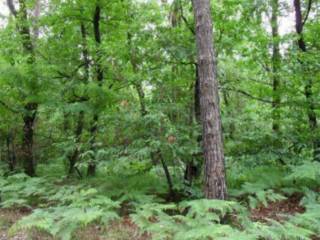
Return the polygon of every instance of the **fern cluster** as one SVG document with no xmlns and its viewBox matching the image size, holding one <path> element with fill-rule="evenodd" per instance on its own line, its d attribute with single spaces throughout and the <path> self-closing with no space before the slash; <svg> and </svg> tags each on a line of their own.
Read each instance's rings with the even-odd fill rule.
<svg viewBox="0 0 320 240">
<path fill-rule="evenodd" d="M 137 213 L 132 215 L 135 222 L 144 230 L 152 234 L 153 239 L 157 239 L 161 240 L 166 239 L 180 240 L 193 239 L 202 240 L 206 239 L 231 240 L 258 240 L 262 239 L 267 240 L 311 240 L 313 236 L 317 236 L 320 232 L 320 201 L 318 193 L 318 201 L 306 205 L 306 212 L 292 216 L 287 216 L 287 221 L 281 222 L 272 219 L 268 219 L 264 222 L 255 222 L 250 219 L 250 212 L 238 203 L 234 202 L 211 200 L 198 200 L 185 202 L 177 205 L 150 204 L 143 206 L 138 209 Z"/>
<path fill-rule="evenodd" d="M 21 230 L 28 230 L 37 229 L 63 240 L 72 239 L 76 230 L 93 223 L 107 226 L 111 222 L 120 218 L 122 213 L 129 214 L 142 233 L 147 232 L 156 240 L 170 239 L 175 240 L 201 239 L 236 240 L 259 239 L 268 240 L 292 240 L 309 239 L 320 234 L 320 195 L 315 186 L 319 186 L 319 172 L 318 163 L 312 162 L 278 171 L 274 171 L 272 180 L 268 177 L 273 168 L 261 167 L 256 169 L 256 173 L 244 174 L 238 178 L 246 181 L 230 191 L 230 201 L 208 200 L 199 198 L 194 200 L 187 199 L 174 203 L 165 202 L 162 196 L 167 190 L 163 175 L 159 174 L 162 170 L 154 168 L 142 175 L 127 174 L 118 172 L 111 162 L 102 167 L 97 177 L 83 181 L 79 183 L 70 179 L 44 178 L 40 177 L 31 178 L 23 174 L 19 174 L 0 178 L 1 196 L 1 208 L 22 207 L 33 210 L 31 214 L 23 218 L 10 228 L 10 233 L 13 235 Z M 251 218 L 251 210 L 260 207 L 266 207 L 272 202 L 282 201 L 297 191 L 304 196 L 301 200 L 300 204 L 306 211 L 281 217 L 282 221 L 267 218 L 262 221 L 257 221 Z M 135 164 L 127 167 L 136 168 Z M 307 172 L 313 172 L 309 176 Z"/>
<path fill-rule="evenodd" d="M 61 189 L 52 196 L 48 197 L 46 200 L 55 202 L 57 205 L 46 208 L 35 209 L 32 214 L 23 218 L 14 225 L 11 229 L 12 234 L 20 230 L 24 230 L 37 229 L 48 233 L 53 236 L 63 240 L 67 240 L 71 239 L 73 233 L 79 228 L 86 226 L 91 223 L 98 222 L 102 224 L 106 224 L 118 218 L 117 210 L 120 208 L 120 203 L 112 200 L 98 193 L 96 189 L 91 188 L 82 191 L 79 187 L 75 188 L 66 187 Z"/>
</svg>

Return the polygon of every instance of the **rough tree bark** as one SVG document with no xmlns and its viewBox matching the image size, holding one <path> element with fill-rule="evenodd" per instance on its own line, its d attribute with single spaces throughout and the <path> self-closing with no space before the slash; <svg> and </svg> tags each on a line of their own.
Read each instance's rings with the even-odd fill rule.
<svg viewBox="0 0 320 240">
<path fill-rule="evenodd" d="M 304 91 L 306 99 L 308 110 L 307 108 L 307 113 L 309 122 L 309 126 L 311 133 L 313 136 L 312 142 L 313 146 L 313 150 L 314 160 L 320 161 L 320 141 L 319 137 L 315 134 L 318 132 L 318 122 L 315 110 L 313 92 L 312 88 L 313 86 L 312 76 L 310 76 L 307 72 L 303 75 L 306 77 L 305 81 Z M 296 25 L 295 23 L 296 32 L 299 36 L 297 44 L 301 52 L 306 53 L 307 51 L 307 47 L 303 35 L 303 29 L 306 22 L 308 18 L 309 14 L 311 8 L 312 0 L 309 0 L 309 3 L 306 15 L 303 19 L 301 8 L 301 4 L 300 0 L 294 0 L 295 16 Z M 300 62 L 304 71 L 309 67 L 300 59 Z"/>
<path fill-rule="evenodd" d="M 225 170 L 221 122 L 218 90 L 218 86 L 216 70 L 216 62 L 213 44 L 213 36 L 210 4 L 209 0 L 192 0 L 196 26 L 196 38 L 199 73 L 200 87 L 200 101 L 203 132 L 203 147 L 205 163 L 205 182 L 204 191 L 206 198 L 213 199 L 227 199 L 227 190 L 225 178 Z"/>
</svg>

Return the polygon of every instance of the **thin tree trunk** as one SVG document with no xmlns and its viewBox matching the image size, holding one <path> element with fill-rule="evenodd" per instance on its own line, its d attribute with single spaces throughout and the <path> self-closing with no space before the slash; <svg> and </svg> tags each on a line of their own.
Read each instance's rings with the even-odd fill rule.
<svg viewBox="0 0 320 240">
<path fill-rule="evenodd" d="M 75 169 L 76 170 L 78 174 L 81 178 L 82 176 L 80 172 L 75 166 L 78 161 L 80 152 L 79 147 L 80 142 L 81 144 L 81 138 L 84 126 L 84 121 L 85 115 L 84 111 L 81 110 L 78 115 L 77 120 L 77 126 L 75 130 L 75 145 L 76 145 L 75 149 L 71 155 L 69 157 L 69 175 L 73 174 Z M 87 83 L 89 79 L 89 72 L 90 68 L 89 59 L 89 55 L 87 47 L 87 37 L 85 25 L 82 22 L 80 28 L 81 26 L 82 46 L 82 58 L 83 56 L 85 74 L 84 78 L 84 82 Z"/>
<path fill-rule="evenodd" d="M 194 95 L 194 111 L 191 112 L 194 113 L 194 116 L 198 124 L 201 124 L 200 100 L 200 85 L 198 69 L 198 64 L 195 64 L 195 74 Z M 192 160 L 188 162 L 187 162 L 185 171 L 184 175 L 184 179 L 189 187 L 190 185 L 191 187 L 194 178 L 199 175 L 198 174 L 199 170 L 197 164 L 196 166 L 195 162 L 197 158 L 197 154 L 196 154 L 192 156 Z M 201 145 L 202 137 L 200 133 L 197 137 L 197 141 L 199 145 Z M 193 120 L 193 115 L 191 118 L 192 120 L 190 124 L 192 124 Z"/>
<path fill-rule="evenodd" d="M 34 127 L 38 106 L 37 102 L 29 102 L 25 104 L 24 109 L 22 116 L 24 124 L 23 128 L 22 149 L 22 155 L 23 165 L 26 173 L 30 176 L 35 176 L 35 166 L 33 154 L 33 143 Z M 27 64 L 33 65 L 35 61 L 34 48 L 32 42 L 30 31 L 28 24 L 28 17 L 27 8 L 26 4 L 24 0 L 19 0 L 19 12 L 17 12 L 14 5 L 12 0 L 7 0 L 7 2 L 10 12 L 16 17 L 17 21 L 17 29 L 22 39 L 22 43 L 23 49 L 27 57 Z"/>
<path fill-rule="evenodd" d="M 227 199 L 227 190 L 225 178 L 225 173 L 224 158 L 220 111 L 218 91 L 218 84 L 216 70 L 216 62 L 213 44 L 213 37 L 210 4 L 209 0 L 193 0 L 193 5 L 196 27 L 196 37 L 199 73 L 200 87 L 200 101 L 202 121 L 203 131 L 203 147 L 205 163 L 205 181 L 204 192 L 207 199 Z"/>
<path fill-rule="evenodd" d="M 169 170 L 167 165 L 161 153 L 161 151 L 157 152 L 159 153 L 160 160 L 162 164 L 164 170 L 168 185 L 169 189 L 169 194 L 171 197 L 172 198 L 174 197 L 174 193 L 173 184 Z"/>
<path fill-rule="evenodd" d="M 95 164 L 97 148 L 96 143 L 96 137 L 98 128 L 97 123 L 98 125 L 98 114 L 94 114 L 93 119 L 91 125 L 90 131 L 91 137 L 90 142 L 91 150 L 93 153 L 91 159 L 88 164 L 87 175 L 88 176 L 93 176 L 95 175 L 96 167 L 96 162 Z"/>
<path fill-rule="evenodd" d="M 33 153 L 33 145 L 34 127 L 38 106 L 37 102 L 28 102 L 24 107 L 23 119 L 24 123 L 23 129 L 22 152 L 22 156 L 24 168 L 26 173 L 30 176 L 35 176 L 36 174 L 34 158 Z M 18 16 L 20 24 L 19 29 L 20 29 L 20 33 L 22 37 L 22 41 L 24 50 L 28 56 L 28 63 L 32 65 L 35 61 L 34 51 L 29 28 L 27 25 L 28 20 L 26 4 L 24 0 L 19 0 L 20 8 Z"/>
<path fill-rule="evenodd" d="M 306 71 L 303 76 L 307 77 L 304 89 L 304 91 L 308 108 L 307 112 L 309 123 L 309 127 L 312 135 L 312 139 L 313 149 L 314 160 L 320 161 L 320 140 L 318 136 L 314 136 L 318 131 L 318 125 L 317 118 L 315 110 L 313 95 L 313 89 L 312 91 L 313 83 L 311 78 Z M 295 14 L 296 26 L 296 32 L 299 36 L 297 44 L 299 48 L 303 53 L 307 53 L 307 47 L 303 35 L 303 28 L 306 21 L 307 17 L 303 20 L 301 8 L 301 4 L 300 0 L 294 0 Z M 303 61 L 299 60 L 304 71 L 307 67 Z M 311 4 L 309 7 L 311 8 Z"/>
<path fill-rule="evenodd" d="M 163 157 L 160 149 L 157 149 L 159 150 L 150 153 L 152 161 L 155 162 L 159 159 L 163 168 L 166 178 L 168 186 L 169 194 L 170 198 L 174 198 L 174 192 L 172 179 L 167 165 Z M 140 112 L 142 117 L 143 117 L 148 113 L 146 109 L 145 102 L 145 95 L 142 86 L 143 85 L 139 82 L 134 84 L 138 94 L 140 105 Z M 132 45 L 131 38 L 131 34 L 130 32 L 127 34 L 128 38 L 128 42 L 130 54 L 130 61 L 133 68 L 134 73 L 137 74 L 138 72 L 138 65 L 137 65 L 135 53 Z"/>
<path fill-rule="evenodd" d="M 83 131 L 84 119 L 84 111 L 80 111 L 80 112 L 77 119 L 77 126 L 75 130 L 75 145 L 76 145 L 75 149 L 71 155 L 69 157 L 69 175 L 73 174 L 75 169 L 75 165 L 78 161 L 80 151 L 79 149 L 79 145 L 81 141 L 81 136 Z"/>
<path fill-rule="evenodd" d="M 84 82 L 87 83 L 89 80 L 90 62 L 89 58 L 89 54 L 87 42 L 87 35 L 86 28 L 84 24 L 85 23 L 81 23 L 80 28 L 81 28 L 82 46 L 82 52 L 84 64 L 85 76 Z"/>
<path fill-rule="evenodd" d="M 16 164 L 16 155 L 14 141 L 14 133 L 11 129 L 7 135 L 6 143 L 7 147 L 7 161 L 8 163 L 9 171 L 12 172 L 15 170 Z"/>
<path fill-rule="evenodd" d="M 37 106 L 39 106 L 35 103 L 28 103 L 25 107 L 25 112 L 23 118 L 24 123 L 23 130 L 22 150 L 22 154 L 23 164 L 26 174 L 30 176 L 34 176 L 36 175 L 35 168 L 35 164 L 33 154 L 33 144 L 34 126 L 36 115 Z"/>
<path fill-rule="evenodd" d="M 153 161 L 157 162 L 159 159 L 160 161 L 164 171 L 168 187 L 169 195 L 170 198 L 173 199 L 175 195 L 175 193 L 173 187 L 173 182 L 167 165 L 164 159 L 163 158 L 160 148 L 156 151 L 151 153 Z"/>
<path fill-rule="evenodd" d="M 228 92 L 226 90 L 222 90 L 222 94 L 223 98 L 227 111 L 226 111 L 228 115 L 229 118 L 233 119 L 233 114 L 231 109 L 230 111 L 230 105 Z M 235 128 L 236 130 L 234 121 L 231 121 L 228 128 L 228 137 L 230 140 L 234 140 Z"/>
<path fill-rule="evenodd" d="M 96 153 L 97 151 L 96 140 L 98 128 L 99 115 L 95 111 L 91 125 L 90 134 L 91 132 L 91 139 L 90 143 L 92 152 L 93 150 L 93 155 L 91 160 L 90 160 L 88 164 L 87 175 L 91 176 L 95 175 L 96 169 Z M 101 9 L 99 5 L 97 5 L 95 11 L 93 19 L 93 24 L 95 41 L 98 48 L 100 47 L 101 42 L 100 21 L 101 15 L 100 17 L 101 11 Z M 104 76 L 102 67 L 100 61 L 100 50 L 98 49 L 97 52 L 97 56 L 95 64 L 96 74 L 96 78 L 99 85 L 101 87 L 102 83 Z"/>
<path fill-rule="evenodd" d="M 138 94 L 140 106 L 140 110 L 141 116 L 145 116 L 147 113 L 147 112 L 145 104 L 145 96 L 142 85 L 139 81 L 139 83 L 136 83 L 135 86 L 136 89 Z"/>
<path fill-rule="evenodd" d="M 279 73 L 281 66 L 281 56 L 280 51 L 279 32 L 278 20 L 279 10 L 279 0 L 271 0 L 272 14 L 271 20 L 272 36 L 272 84 L 273 88 L 272 109 L 272 130 L 274 134 L 273 146 L 274 150 L 278 153 L 281 148 L 281 141 L 280 120 L 280 116 L 281 94 L 280 90 L 281 86 L 281 82 Z M 283 166 L 285 163 L 283 160 L 279 154 L 278 160 Z"/>
<path fill-rule="evenodd" d="M 174 192 L 172 179 L 167 165 L 163 157 L 160 149 L 157 150 L 150 153 L 150 156 L 153 162 L 156 163 L 158 159 L 159 159 L 163 168 L 166 178 L 168 186 L 169 194 L 170 198 L 174 198 Z M 138 94 L 140 106 L 140 112 L 142 117 L 144 117 L 148 113 L 146 109 L 145 102 L 145 96 L 141 82 L 139 82 L 134 84 Z M 130 60 L 134 73 L 137 74 L 138 72 L 138 65 L 137 65 L 135 53 L 132 45 L 131 38 L 131 34 L 130 32 L 127 34 L 128 38 L 128 42 L 130 54 Z"/>
<path fill-rule="evenodd" d="M 70 128 L 70 121 L 69 116 L 70 118 L 70 113 L 68 113 L 64 108 L 63 110 L 63 130 L 65 135 L 68 136 L 68 131 Z"/>
<path fill-rule="evenodd" d="M 174 197 L 174 194 L 173 185 L 170 173 L 167 165 L 163 157 L 160 149 L 156 150 L 158 151 L 151 152 L 151 158 L 154 163 L 156 163 L 158 159 L 159 159 L 163 168 L 166 178 L 168 186 L 170 199 Z M 134 84 L 138 94 L 140 106 L 140 111 L 141 117 L 144 117 L 148 113 L 146 109 L 145 102 L 145 95 L 142 86 L 143 85 L 139 82 Z M 128 35 L 128 42 L 130 50 L 130 61 L 134 71 L 136 75 L 138 70 L 137 66 L 132 48 L 131 41 L 131 36 L 129 32 Z"/>
<path fill-rule="evenodd" d="M 139 99 L 140 106 L 140 110 L 141 116 L 145 116 L 147 113 L 146 107 L 145 104 L 145 95 L 143 90 L 142 83 L 139 81 L 133 84 L 137 92 Z M 136 59 L 135 51 L 132 45 L 132 36 L 130 32 L 128 32 L 127 37 L 129 50 L 130 60 L 131 65 L 135 74 L 138 74 L 138 65 Z"/>
<path fill-rule="evenodd" d="M 280 83 L 279 72 L 281 61 L 280 48 L 279 43 L 278 22 L 279 4 L 278 0 L 272 0 L 272 16 L 271 20 L 272 34 L 272 71 L 273 87 L 272 114 L 273 119 L 272 128 L 277 138 L 279 137 L 280 125 L 279 126 L 280 114 L 280 106 L 281 98 L 279 90 L 280 90 Z"/>
</svg>

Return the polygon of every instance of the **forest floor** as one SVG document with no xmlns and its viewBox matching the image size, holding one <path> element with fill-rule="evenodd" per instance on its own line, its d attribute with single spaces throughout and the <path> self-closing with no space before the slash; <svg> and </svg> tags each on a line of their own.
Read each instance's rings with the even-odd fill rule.
<svg viewBox="0 0 320 240">
<path fill-rule="evenodd" d="M 121 220 L 115 221 L 108 226 L 96 225 L 92 224 L 76 232 L 75 239 L 80 240 L 148 240 L 152 239 L 150 235 L 146 234 L 141 234 L 138 227 L 132 222 L 128 216 L 124 216 Z M 290 198 L 280 201 L 270 203 L 268 206 L 261 206 L 256 208 L 251 211 L 251 220 L 267 223 L 267 219 L 272 219 L 280 222 L 285 221 L 288 216 L 304 212 L 305 208 L 299 205 L 302 196 L 298 194 L 294 194 Z M 11 237 L 9 230 L 11 226 L 24 216 L 30 214 L 31 210 L 21 209 L 0 209 L 0 240 L 55 240 L 47 234 L 37 231 L 33 231 L 30 233 L 20 232 Z M 314 238 L 314 240 L 319 240 L 320 238 Z"/>
<path fill-rule="evenodd" d="M 233 188 L 230 187 L 230 201 L 207 201 L 201 198 L 191 197 L 184 191 L 177 191 L 174 197 L 168 194 L 167 186 L 162 176 L 154 172 L 148 172 L 143 175 L 115 174 L 108 175 L 101 171 L 96 177 L 82 180 L 71 178 L 58 178 L 54 173 L 61 173 L 62 169 L 56 169 L 49 177 L 45 171 L 41 174 L 47 177 L 29 178 L 22 174 L 17 174 L 2 180 L 1 195 L 2 204 L 0 210 L 0 240 L 57 240 L 67 236 L 65 239 L 88 240 L 152 240 L 152 237 L 159 239 L 170 239 L 178 237 L 178 239 L 192 239 L 193 235 L 198 229 L 207 228 L 211 235 L 198 235 L 197 240 L 204 236 L 216 236 L 221 239 L 237 239 L 239 234 L 243 234 L 241 239 L 248 237 L 260 239 L 270 239 L 272 234 L 277 234 L 272 239 L 305 239 L 320 240 L 318 228 L 320 207 L 318 203 L 320 190 L 318 182 L 304 181 L 292 183 L 288 179 L 288 174 L 271 170 L 267 168 L 261 168 L 259 174 L 252 175 L 246 174 L 249 182 L 242 183 L 236 179 L 230 180 L 233 184 Z M 275 172 L 274 183 L 269 181 L 270 172 Z M 297 238 L 291 238 L 295 234 L 299 234 Z M 192 196 L 198 196 L 196 190 Z M 296 227 L 301 232 L 295 233 Z M 216 228 L 220 231 L 211 233 Z M 306 185 L 311 187 L 302 190 Z M 143 231 L 152 232 L 148 235 Z M 315 234 L 319 237 L 310 237 Z M 226 229 L 231 232 L 226 233 Z"/>
<path fill-rule="evenodd" d="M 108 226 L 96 225 L 92 224 L 78 231 L 75 235 L 75 239 L 80 240 L 148 240 L 152 238 L 147 234 L 141 234 L 137 226 L 133 224 L 129 217 L 124 217 L 120 220 L 114 222 Z M 9 231 L 10 227 L 14 225 L 17 221 L 32 212 L 21 209 L 0 209 L 0 240 L 54 240 L 56 239 L 45 233 L 40 232 L 36 230 L 28 233 L 26 232 L 21 232 L 11 235 Z"/>
<path fill-rule="evenodd" d="M 293 215 L 297 213 L 301 213 L 305 212 L 305 208 L 299 204 L 303 196 L 299 194 L 293 194 L 293 195 L 286 199 L 281 201 L 272 202 L 267 206 L 265 206 L 261 205 L 260 207 L 256 208 L 251 211 L 251 219 L 254 221 L 267 222 L 267 219 L 272 219 L 281 222 L 285 220 L 289 217 L 287 216 Z"/>
</svg>

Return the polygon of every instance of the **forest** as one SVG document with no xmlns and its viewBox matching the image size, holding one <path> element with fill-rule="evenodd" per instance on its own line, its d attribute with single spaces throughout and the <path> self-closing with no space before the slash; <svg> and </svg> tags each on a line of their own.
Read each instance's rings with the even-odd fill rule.
<svg viewBox="0 0 320 240">
<path fill-rule="evenodd" d="M 0 0 L 0 240 L 306 240 L 320 240 L 320 0 Z"/>
</svg>

